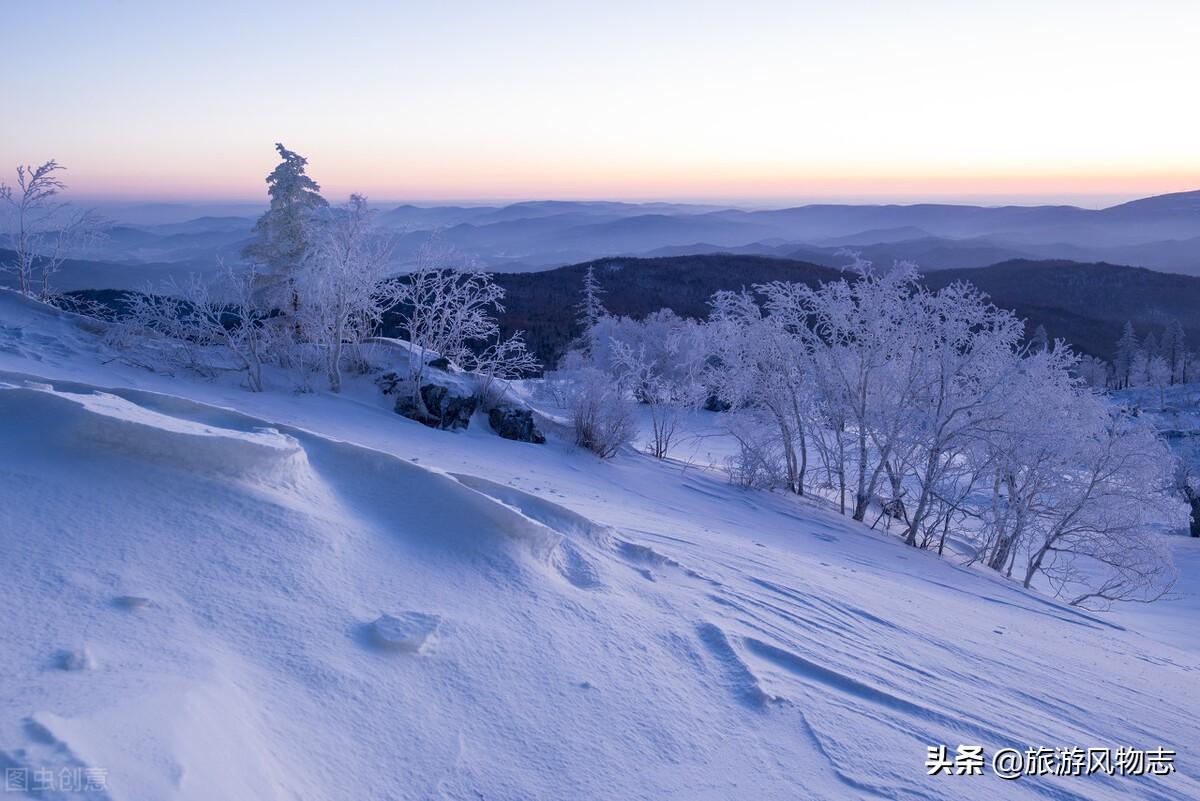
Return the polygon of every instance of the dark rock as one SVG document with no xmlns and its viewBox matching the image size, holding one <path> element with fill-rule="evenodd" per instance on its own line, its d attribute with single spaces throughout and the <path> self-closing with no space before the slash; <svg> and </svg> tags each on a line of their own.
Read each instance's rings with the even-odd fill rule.
<svg viewBox="0 0 1200 801">
<path fill-rule="evenodd" d="M 437 369 L 449 372 L 450 370 L 450 361 L 444 357 L 438 357 L 427 362 L 427 366 Z"/>
<path fill-rule="evenodd" d="M 503 438 L 519 441 L 540 444 L 545 443 L 545 438 L 536 428 L 531 410 L 517 407 L 503 406 L 491 409 L 489 413 L 489 423 L 495 432 Z"/>
<path fill-rule="evenodd" d="M 402 379 L 394 372 L 387 372 L 375 379 L 375 383 L 385 395 L 393 394 L 402 383 Z"/>
<path fill-rule="evenodd" d="M 435 384 L 425 384 L 419 390 L 428 414 L 423 413 L 409 393 L 405 392 L 397 397 L 394 409 L 396 413 L 422 423 L 430 427 L 448 430 L 468 427 L 472 416 L 477 406 L 477 400 L 474 396 L 456 394 L 452 388 Z"/>
<path fill-rule="evenodd" d="M 706 398 L 703 408 L 705 411 L 716 412 L 723 412 L 728 411 L 732 408 L 730 404 L 720 398 L 717 394 L 713 393 Z"/>
</svg>

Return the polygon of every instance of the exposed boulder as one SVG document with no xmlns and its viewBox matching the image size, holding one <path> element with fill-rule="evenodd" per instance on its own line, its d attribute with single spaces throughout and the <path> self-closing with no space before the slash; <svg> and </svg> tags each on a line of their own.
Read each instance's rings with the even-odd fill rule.
<svg viewBox="0 0 1200 801">
<path fill-rule="evenodd" d="M 385 395 L 395 395 L 394 412 L 434 428 L 449 430 L 468 427 L 472 416 L 478 407 L 478 402 L 470 385 L 457 376 L 452 376 L 440 371 L 431 370 L 427 382 L 420 387 L 420 396 L 425 408 L 421 410 L 411 391 L 411 385 L 407 379 L 394 372 L 387 372 L 376 379 L 376 383 Z"/>
<path fill-rule="evenodd" d="M 730 411 L 732 405 L 720 398 L 719 394 L 713 393 L 708 395 L 703 406 L 703 410 L 711 412 L 723 412 Z"/>
<path fill-rule="evenodd" d="M 381 375 L 375 379 L 375 383 L 385 395 L 390 395 L 395 394 L 403 383 L 403 379 L 394 371 L 390 371 Z"/>
<path fill-rule="evenodd" d="M 488 416 L 490 426 L 502 438 L 519 441 L 540 444 L 545 443 L 545 438 L 537 428 L 534 421 L 532 411 L 527 408 L 512 406 L 499 406 L 490 410 Z"/>
<path fill-rule="evenodd" d="M 472 394 L 460 394 L 459 389 L 430 383 L 421 386 L 419 393 L 426 409 L 421 410 L 412 395 L 406 392 L 398 395 L 394 408 L 396 413 L 422 423 L 430 427 L 448 430 L 467 428 L 478 404 L 477 400 Z"/>
</svg>

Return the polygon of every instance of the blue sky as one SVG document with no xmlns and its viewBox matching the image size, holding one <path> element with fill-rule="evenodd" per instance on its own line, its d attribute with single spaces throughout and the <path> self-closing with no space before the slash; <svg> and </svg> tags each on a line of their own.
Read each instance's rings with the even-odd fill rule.
<svg viewBox="0 0 1200 801">
<path fill-rule="evenodd" d="M 72 188 L 85 195 L 139 198 L 259 198 L 277 139 L 310 157 L 312 172 L 332 196 L 359 190 L 380 199 L 440 200 L 545 198 L 700 199 L 753 201 L 928 198 L 1104 200 L 1200 187 L 1199 2 L 883 2 L 397 3 L 72 2 L 44 0 L 0 4 L 0 22 L 6 30 L 8 125 L 0 147 L 0 166 L 56 158 L 70 168 Z"/>
</svg>

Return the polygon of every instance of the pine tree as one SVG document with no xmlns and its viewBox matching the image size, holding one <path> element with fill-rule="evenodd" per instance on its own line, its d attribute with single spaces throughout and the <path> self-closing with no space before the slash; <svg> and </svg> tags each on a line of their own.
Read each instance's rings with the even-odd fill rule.
<svg viewBox="0 0 1200 801">
<path fill-rule="evenodd" d="M 310 217 L 315 210 L 327 207 L 328 203 L 320 194 L 320 185 L 305 173 L 307 159 L 285 148 L 280 142 L 274 145 L 283 161 L 266 177 L 271 206 L 259 219 L 254 229 L 258 239 L 245 247 L 243 257 L 265 266 L 267 274 L 263 289 L 276 289 L 292 283 L 292 274 L 303 260 L 308 245 L 306 233 Z M 290 299 L 286 294 L 273 298 L 274 302 L 296 304 L 293 288 Z"/>
<path fill-rule="evenodd" d="M 1141 349 L 1148 360 L 1160 355 L 1160 347 L 1155 334 L 1151 331 L 1142 342 Z"/>
<path fill-rule="evenodd" d="M 1122 335 L 1117 343 L 1114 361 L 1115 379 L 1118 388 L 1128 387 L 1129 385 L 1134 358 L 1139 349 L 1138 341 L 1132 323 L 1127 321 L 1124 327 Z"/>
<path fill-rule="evenodd" d="M 1171 383 L 1182 383 L 1185 379 L 1186 339 L 1182 325 L 1178 319 L 1173 319 L 1167 326 L 1161 346 L 1161 354 L 1166 361 L 1171 370 Z"/>
<path fill-rule="evenodd" d="M 589 265 L 584 277 L 582 299 L 576 307 L 578 313 L 577 322 L 583 330 L 583 338 L 586 348 L 590 353 L 590 335 L 599 320 L 606 317 L 608 313 L 599 297 L 605 293 L 595 276 L 594 266 Z"/>
</svg>

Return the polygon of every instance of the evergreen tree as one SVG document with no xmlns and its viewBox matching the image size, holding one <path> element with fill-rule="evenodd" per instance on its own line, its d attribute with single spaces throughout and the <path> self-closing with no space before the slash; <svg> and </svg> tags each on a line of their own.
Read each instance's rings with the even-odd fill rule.
<svg viewBox="0 0 1200 801">
<path fill-rule="evenodd" d="M 1147 335 L 1142 344 L 1141 349 L 1148 361 L 1160 355 L 1160 348 L 1156 335 L 1152 332 Z"/>
<path fill-rule="evenodd" d="M 315 210 L 327 207 L 328 203 L 320 194 L 320 185 L 304 172 L 308 160 L 277 142 L 275 146 L 282 160 L 266 178 L 271 207 L 259 219 L 254 230 L 258 238 L 244 249 L 243 257 L 265 266 L 267 274 L 263 289 L 275 289 L 292 284 L 292 274 L 303 260 L 308 246 L 307 237 L 310 217 Z M 296 300 L 293 287 L 290 292 L 272 299 L 276 303 L 286 302 L 295 307 Z"/>
<path fill-rule="evenodd" d="M 1132 323 L 1127 321 L 1124 327 L 1122 335 L 1117 343 L 1114 361 L 1115 381 L 1118 388 L 1128 387 L 1130 380 L 1134 359 L 1139 349 L 1138 341 Z"/>
<path fill-rule="evenodd" d="M 589 265 L 585 274 L 581 301 L 576 307 L 578 313 L 577 322 L 583 330 L 582 334 L 583 350 L 587 353 L 591 353 L 591 346 L 592 334 L 597 323 L 608 314 L 600 298 L 605 293 L 595 276 L 594 266 Z"/>
<path fill-rule="evenodd" d="M 1170 368 L 1171 372 L 1171 383 L 1182 383 L 1185 379 L 1186 339 L 1182 325 L 1178 319 L 1173 319 L 1167 326 L 1160 348 L 1162 356 Z"/>
</svg>

